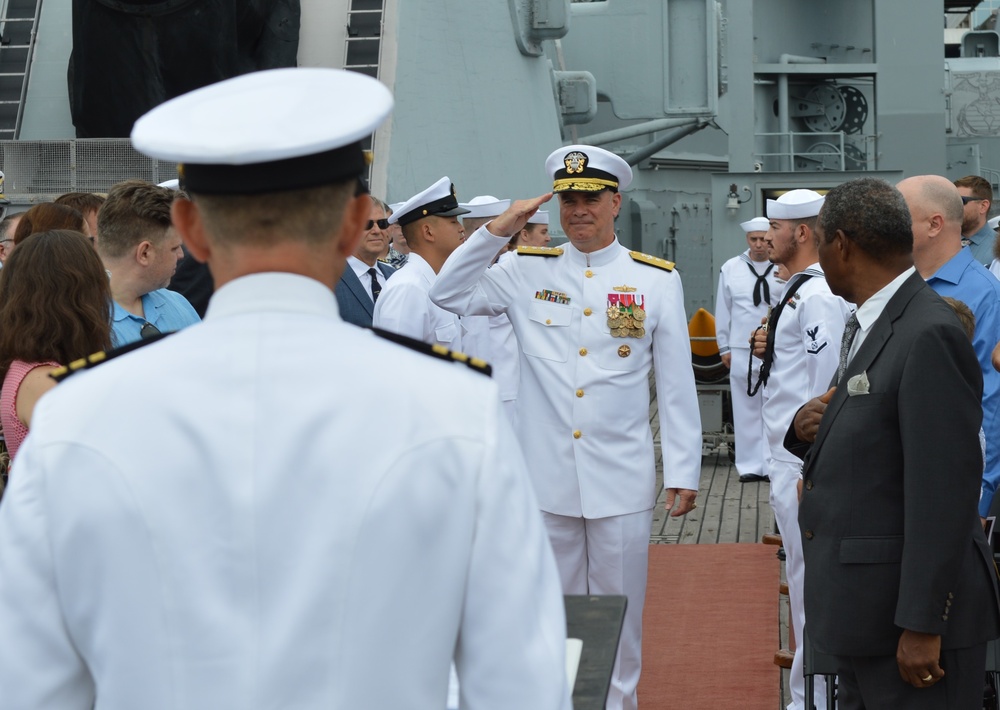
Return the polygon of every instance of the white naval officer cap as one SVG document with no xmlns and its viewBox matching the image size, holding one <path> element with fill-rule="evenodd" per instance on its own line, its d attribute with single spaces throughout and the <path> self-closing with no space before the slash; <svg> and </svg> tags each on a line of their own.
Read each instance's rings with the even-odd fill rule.
<svg viewBox="0 0 1000 710">
<path fill-rule="evenodd" d="M 472 218 L 480 218 L 495 217 L 500 215 L 508 209 L 511 201 L 509 199 L 501 200 L 493 196 L 486 195 L 473 197 L 468 203 L 460 203 L 459 207 L 469 210 L 465 217 Z"/>
<path fill-rule="evenodd" d="M 767 214 L 769 219 L 802 219 L 814 217 L 818 215 L 826 199 L 814 191 L 806 189 L 795 189 L 784 193 L 777 200 L 767 199 Z"/>
<path fill-rule="evenodd" d="M 321 68 L 286 68 L 249 73 L 189 92 L 157 106 L 136 121 L 130 139 L 137 150 L 153 158 L 177 162 L 182 187 L 196 194 L 255 194 L 277 191 L 303 189 L 361 177 L 368 164 L 361 143 L 387 118 L 394 101 L 388 89 L 376 80 L 355 72 Z"/>
<path fill-rule="evenodd" d="M 389 224 L 398 223 L 402 226 L 430 216 L 450 217 L 468 214 L 469 210 L 460 206 L 457 200 L 454 185 L 446 175 L 432 185 L 409 199 L 389 217 Z"/>
<path fill-rule="evenodd" d="M 162 187 L 168 189 L 175 190 L 179 190 L 179 179 L 171 179 L 158 183 L 157 187 Z"/>
<path fill-rule="evenodd" d="M 756 217 L 752 219 L 741 223 L 740 226 L 746 233 L 755 232 L 765 232 L 769 230 L 770 224 L 769 220 L 765 217 Z"/>
<path fill-rule="evenodd" d="M 987 223 L 988 227 L 994 230 L 1000 229 L 1000 216 L 996 216 L 988 220 Z"/>
<path fill-rule="evenodd" d="M 527 221 L 528 224 L 534 224 L 549 225 L 549 212 L 544 210 L 537 210 Z"/>
<path fill-rule="evenodd" d="M 581 145 L 570 145 L 558 149 L 549 155 L 545 164 L 546 170 L 553 180 L 553 192 L 577 191 L 582 192 L 593 192 L 608 189 L 616 192 L 627 187 L 632 182 L 633 173 L 628 163 L 620 157 L 604 149 L 595 146 Z"/>
</svg>

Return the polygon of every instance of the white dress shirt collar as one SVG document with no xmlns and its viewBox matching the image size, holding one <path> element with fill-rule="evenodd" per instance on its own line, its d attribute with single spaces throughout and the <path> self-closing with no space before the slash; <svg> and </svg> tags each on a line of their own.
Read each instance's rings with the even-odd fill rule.
<svg viewBox="0 0 1000 710">
<path fill-rule="evenodd" d="M 213 320 L 229 316 L 258 312 L 275 312 L 298 313 L 340 319 L 339 309 L 333 293 L 329 287 L 314 279 L 302 275 L 280 272 L 269 272 L 243 276 L 225 284 L 214 293 L 208 307 L 205 320 Z"/>
<path fill-rule="evenodd" d="M 915 267 L 910 267 L 865 301 L 857 310 L 855 314 L 859 324 L 859 328 L 851 347 L 849 361 L 855 355 L 874 324 L 880 316 L 888 303 L 902 285 L 915 272 Z"/>
</svg>

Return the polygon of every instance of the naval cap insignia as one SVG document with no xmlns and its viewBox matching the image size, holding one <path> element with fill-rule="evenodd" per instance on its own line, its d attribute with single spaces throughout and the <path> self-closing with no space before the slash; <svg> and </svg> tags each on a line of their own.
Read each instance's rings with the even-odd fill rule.
<svg viewBox="0 0 1000 710">
<path fill-rule="evenodd" d="M 566 167 L 566 173 L 573 174 L 582 173 L 586 166 L 589 159 L 587 155 L 579 151 L 573 151 L 566 155 L 563 162 Z"/>
</svg>

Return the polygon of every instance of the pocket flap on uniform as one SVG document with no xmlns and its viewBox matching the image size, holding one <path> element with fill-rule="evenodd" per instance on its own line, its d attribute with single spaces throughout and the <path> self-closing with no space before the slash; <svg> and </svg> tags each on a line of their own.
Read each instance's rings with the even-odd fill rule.
<svg viewBox="0 0 1000 710">
<path fill-rule="evenodd" d="M 840 542 L 839 561 L 844 564 L 882 564 L 897 563 L 901 561 L 903 549 L 903 536 L 873 536 L 871 537 L 854 537 L 842 538 Z"/>
<path fill-rule="evenodd" d="M 572 310 L 573 306 L 569 305 L 540 300 L 533 300 L 529 308 L 528 317 L 532 320 L 546 326 L 569 326 L 572 316 Z"/>
</svg>

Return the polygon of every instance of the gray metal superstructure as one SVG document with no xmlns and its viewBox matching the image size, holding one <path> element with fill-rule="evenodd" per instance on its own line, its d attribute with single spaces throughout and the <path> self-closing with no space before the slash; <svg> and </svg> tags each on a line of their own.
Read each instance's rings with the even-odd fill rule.
<svg viewBox="0 0 1000 710">
<path fill-rule="evenodd" d="M 402 200 L 447 173 L 462 195 L 532 196 L 549 189 L 541 163 L 560 144 L 592 141 L 633 162 L 636 179 L 625 195 L 617 229 L 624 244 L 677 262 L 684 276 L 688 310 L 712 308 L 719 265 L 743 248 L 739 222 L 762 213 L 768 192 L 797 187 L 829 187 L 857 174 L 878 174 L 892 180 L 919 173 L 984 174 L 996 184 L 1000 178 L 1000 58 L 989 33 L 963 35 L 965 56 L 943 58 L 943 11 L 967 11 L 979 3 L 950 0 L 841 0 L 836 3 L 805 3 L 795 0 L 505 0 L 301 0 L 299 65 L 346 67 L 376 76 L 391 88 L 398 102 L 392 120 L 375 135 L 372 189 L 392 201 Z M 72 24 L 70 0 L 40 1 L 23 101 L 17 105 L 19 139 L 47 142 L 3 147 L 8 195 L 16 205 L 46 198 L 64 182 L 93 190 L 110 163 L 96 154 L 116 150 L 114 162 L 129 170 L 127 146 L 74 141 L 65 94 L 65 61 Z M 3 18 L 27 0 L 0 0 L 0 30 L 8 37 Z M 174 166 L 141 166 L 137 170 L 169 173 Z M 63 172 L 48 182 L 41 177 L 49 169 Z M 32 163 L 49 159 L 51 168 Z"/>
</svg>

